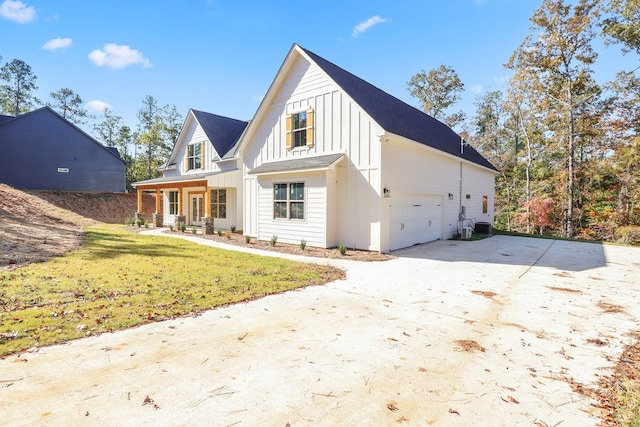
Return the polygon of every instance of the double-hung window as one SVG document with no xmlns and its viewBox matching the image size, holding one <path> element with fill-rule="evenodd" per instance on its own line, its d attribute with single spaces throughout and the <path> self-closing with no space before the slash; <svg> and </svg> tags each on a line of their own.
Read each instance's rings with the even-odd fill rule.
<svg viewBox="0 0 640 427">
<path fill-rule="evenodd" d="M 186 162 L 187 170 L 200 169 L 203 167 L 204 149 L 204 144 L 200 142 L 199 143 L 195 143 L 187 145 Z"/>
<path fill-rule="evenodd" d="M 300 147 L 305 147 L 309 148 L 313 147 L 314 129 L 314 111 L 309 108 L 307 110 L 289 114 L 287 116 L 287 126 L 286 145 L 288 150 Z"/>
<path fill-rule="evenodd" d="M 303 111 L 292 115 L 292 144 L 293 148 L 306 146 L 307 132 L 306 133 L 307 125 L 307 112 Z"/>
<path fill-rule="evenodd" d="M 169 214 L 172 215 L 178 215 L 178 192 L 176 191 L 169 191 L 168 195 L 169 203 Z"/>
<path fill-rule="evenodd" d="M 274 218 L 279 219 L 293 219 L 304 220 L 304 183 L 278 183 L 274 185 Z"/>
<path fill-rule="evenodd" d="M 211 189 L 211 215 L 215 218 L 226 219 L 226 210 L 227 204 L 226 189 Z"/>
</svg>

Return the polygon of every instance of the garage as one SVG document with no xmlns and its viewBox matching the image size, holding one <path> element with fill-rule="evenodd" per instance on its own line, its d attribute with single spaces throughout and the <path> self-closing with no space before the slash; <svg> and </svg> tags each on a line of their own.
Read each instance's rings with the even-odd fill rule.
<svg viewBox="0 0 640 427">
<path fill-rule="evenodd" d="M 442 236 L 443 204 L 441 196 L 412 193 L 394 193 L 391 198 L 390 231 L 390 251 L 440 239 Z"/>
</svg>

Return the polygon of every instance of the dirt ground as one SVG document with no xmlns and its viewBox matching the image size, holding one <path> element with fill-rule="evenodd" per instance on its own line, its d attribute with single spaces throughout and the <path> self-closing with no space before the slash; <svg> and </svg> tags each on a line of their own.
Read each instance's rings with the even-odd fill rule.
<svg viewBox="0 0 640 427">
<path fill-rule="evenodd" d="M 62 255 L 78 247 L 82 241 L 83 227 L 100 222 L 121 223 L 135 211 L 136 201 L 135 195 L 122 194 L 116 195 L 49 192 L 21 192 L 0 183 L 0 269 L 14 269 L 28 263 L 44 261 L 52 257 Z M 627 346 L 619 359 L 611 376 L 601 378 L 597 388 L 588 388 L 575 381 L 568 380 L 575 392 L 594 398 L 601 413 L 603 426 L 615 426 L 612 416 L 613 410 L 618 404 L 617 394 L 627 379 L 639 381 L 640 344 L 637 339 L 634 344 Z M 335 258 L 340 256 L 336 250 L 317 250 L 310 247 L 303 251 L 297 246 L 278 243 L 274 248 L 267 242 L 258 242 L 254 239 L 248 245 L 241 234 L 232 234 L 230 239 L 224 235 L 200 236 L 233 244 L 267 250 L 310 256 Z M 388 255 L 373 254 L 365 251 L 348 251 L 346 256 L 348 260 L 375 261 L 390 259 Z M 464 351 L 482 351 L 483 347 L 476 347 L 476 342 L 461 342 L 457 344 Z M 153 211 L 154 196 L 145 196 L 145 210 Z"/>
<path fill-rule="evenodd" d="M 76 248 L 81 244 L 83 227 L 100 222 L 111 223 L 122 223 L 136 211 L 137 199 L 135 194 L 113 193 L 67 193 L 55 191 L 36 191 L 24 192 L 0 183 L 0 269 L 14 268 L 28 263 L 45 261 L 52 257 L 64 254 Z M 144 195 L 143 202 L 146 210 L 151 211 L 155 208 L 155 198 L 151 195 Z"/>
</svg>

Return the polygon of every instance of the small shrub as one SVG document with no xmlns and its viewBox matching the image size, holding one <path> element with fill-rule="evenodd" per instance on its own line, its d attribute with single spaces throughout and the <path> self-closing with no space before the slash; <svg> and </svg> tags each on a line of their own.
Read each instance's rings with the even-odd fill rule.
<svg viewBox="0 0 640 427">
<path fill-rule="evenodd" d="M 216 232 L 218 236 L 222 236 L 222 229 L 220 228 L 218 228 Z"/>
<path fill-rule="evenodd" d="M 306 247 L 306 243 L 308 243 L 304 240 L 306 239 L 302 239 L 300 242 L 300 246 L 301 250 L 303 250 L 304 251 Z"/>
<path fill-rule="evenodd" d="M 145 221 L 144 224 L 144 228 L 149 228 L 149 222 Z"/>
<path fill-rule="evenodd" d="M 141 227 L 143 223 L 144 222 L 140 219 L 137 219 L 136 222 L 135 222 L 138 227 Z"/>
<path fill-rule="evenodd" d="M 132 226 L 135 225 L 135 218 L 133 217 L 129 217 L 124 220 L 124 224 L 128 226 Z"/>
<path fill-rule="evenodd" d="M 225 231 L 225 234 L 226 238 L 230 240 L 231 238 L 232 232 L 230 231 Z"/>
<path fill-rule="evenodd" d="M 179 224 L 179 230 L 184 233 L 186 230 L 186 223 L 183 221 L 182 220 Z"/>
<path fill-rule="evenodd" d="M 342 243 L 340 243 L 338 247 L 338 250 L 340 254 L 344 256 L 345 255 L 347 250 L 346 246 Z"/>
<path fill-rule="evenodd" d="M 278 236 L 277 235 L 273 235 L 271 239 L 270 238 L 270 242 L 271 246 L 276 246 L 277 240 L 278 240 Z"/>
<path fill-rule="evenodd" d="M 245 241 L 248 245 L 251 241 L 251 236 L 247 235 L 245 235 Z"/>
<path fill-rule="evenodd" d="M 175 225 L 171 224 L 169 226 L 170 231 L 174 231 L 174 226 Z"/>
<path fill-rule="evenodd" d="M 193 225 L 191 229 L 192 233 L 192 234 L 196 234 L 197 230 L 198 229 L 194 226 Z"/>
<path fill-rule="evenodd" d="M 231 231 L 232 233 L 236 231 L 236 226 L 234 225 L 231 226 Z"/>
</svg>

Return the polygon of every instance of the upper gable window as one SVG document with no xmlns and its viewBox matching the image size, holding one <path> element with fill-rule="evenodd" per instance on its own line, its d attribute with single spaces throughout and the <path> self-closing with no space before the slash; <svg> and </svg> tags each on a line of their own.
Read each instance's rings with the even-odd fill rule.
<svg viewBox="0 0 640 427">
<path fill-rule="evenodd" d="M 314 112 L 311 108 L 306 110 L 287 115 L 287 133 L 286 137 L 287 149 L 291 150 L 291 149 L 299 147 L 313 147 Z"/>
<path fill-rule="evenodd" d="M 201 169 L 203 168 L 204 160 L 204 143 L 202 142 L 190 144 L 187 147 L 185 159 L 186 170 Z"/>
<path fill-rule="evenodd" d="M 307 117 L 307 111 L 292 114 L 292 148 L 306 146 L 306 139 Z"/>
</svg>

